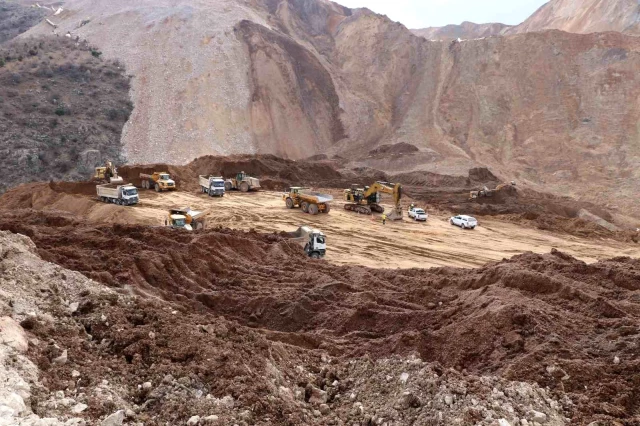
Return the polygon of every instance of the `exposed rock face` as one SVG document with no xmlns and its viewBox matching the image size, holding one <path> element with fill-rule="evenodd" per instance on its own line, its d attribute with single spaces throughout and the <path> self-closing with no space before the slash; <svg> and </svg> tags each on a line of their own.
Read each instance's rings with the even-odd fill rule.
<svg viewBox="0 0 640 426">
<path fill-rule="evenodd" d="M 614 31 L 640 35 L 640 5 L 637 0 L 551 0 L 519 26 L 508 29 L 507 34 L 538 31 L 550 29 L 557 29 L 574 33 L 586 33 Z"/>
<path fill-rule="evenodd" d="M 464 39 L 473 39 L 499 35 L 513 27 L 500 23 L 478 24 L 471 22 L 464 22 L 459 25 L 447 25 L 443 27 L 432 27 L 421 29 L 417 29 L 411 30 L 414 34 L 425 38 L 429 40 L 455 40 L 459 38 Z"/>
<path fill-rule="evenodd" d="M 417 170 L 466 175 L 468 169 L 485 164 L 506 179 L 542 186 L 566 195 L 633 208 L 634 180 L 640 177 L 638 131 L 640 85 L 638 79 L 640 40 L 617 33 L 582 35 L 557 32 L 531 33 L 461 42 L 431 41 L 416 36 L 403 26 L 364 9 L 351 10 L 325 0 L 165 0 L 117 1 L 97 4 L 85 0 L 70 0 L 58 22 L 60 31 L 70 31 L 100 46 L 106 56 L 122 58 L 133 75 L 134 111 L 122 138 L 128 161 L 185 163 L 203 154 L 270 153 L 299 160 L 316 154 L 339 155 L 360 164 L 394 172 Z M 382 145 L 409 143 L 420 150 L 401 158 L 367 160 L 368 153 Z M 95 16 L 79 29 L 77 16 Z M 51 31 L 41 25 L 30 32 Z"/>
</svg>

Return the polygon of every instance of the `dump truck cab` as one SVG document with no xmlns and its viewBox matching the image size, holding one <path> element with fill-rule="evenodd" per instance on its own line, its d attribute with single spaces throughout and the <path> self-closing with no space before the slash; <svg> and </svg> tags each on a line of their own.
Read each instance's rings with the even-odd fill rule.
<svg viewBox="0 0 640 426">
<path fill-rule="evenodd" d="M 314 228 L 309 235 L 309 239 L 307 243 L 304 248 L 305 253 L 312 258 L 317 258 L 324 257 L 326 253 L 326 238 L 325 234 L 320 231 Z"/>
<path fill-rule="evenodd" d="M 170 189 L 175 189 L 175 181 L 170 178 L 172 177 L 168 174 L 170 173 L 160 172 L 162 173 L 154 173 L 154 179 L 158 185 L 159 185 L 161 190 Z M 157 174 L 157 179 L 156 177 Z"/>
<path fill-rule="evenodd" d="M 185 215 L 179 214 L 171 214 L 170 213 L 168 226 L 178 229 L 185 229 L 191 231 L 192 229 L 191 225 L 187 224 L 187 218 Z"/>
<path fill-rule="evenodd" d="M 176 190 L 176 185 L 174 180 L 173 180 L 168 172 L 155 172 L 151 175 L 143 173 L 140 174 L 140 178 L 142 183 L 142 187 L 146 189 L 153 189 L 158 192 L 172 190 Z"/>
<path fill-rule="evenodd" d="M 283 233 L 285 236 L 303 247 L 304 251 L 309 257 L 317 259 L 325 256 L 327 247 L 325 234 L 320 231 L 305 225 L 299 227 L 296 231 Z"/>
</svg>

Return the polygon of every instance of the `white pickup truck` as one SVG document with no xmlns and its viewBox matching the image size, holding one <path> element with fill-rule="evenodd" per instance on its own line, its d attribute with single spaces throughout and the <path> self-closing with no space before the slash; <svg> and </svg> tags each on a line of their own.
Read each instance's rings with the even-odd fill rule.
<svg viewBox="0 0 640 426">
<path fill-rule="evenodd" d="M 199 182 L 202 192 L 207 194 L 212 197 L 215 196 L 219 196 L 221 197 L 225 195 L 225 180 L 221 177 L 199 175 Z"/>
<path fill-rule="evenodd" d="M 117 204 L 120 205 L 131 205 L 139 203 L 139 198 L 137 189 L 134 185 L 126 184 L 122 185 L 109 183 L 109 184 L 96 185 L 97 195 L 98 199 L 104 202 Z"/>
<path fill-rule="evenodd" d="M 428 218 L 428 214 L 424 211 L 426 210 L 416 207 L 411 207 L 408 212 L 408 216 L 416 221 L 426 221 Z"/>
</svg>

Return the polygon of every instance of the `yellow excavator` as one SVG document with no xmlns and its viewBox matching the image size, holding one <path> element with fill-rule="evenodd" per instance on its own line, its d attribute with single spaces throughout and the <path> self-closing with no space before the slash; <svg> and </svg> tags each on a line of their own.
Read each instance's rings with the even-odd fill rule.
<svg viewBox="0 0 640 426">
<path fill-rule="evenodd" d="M 384 213 L 384 208 L 379 204 L 381 200 L 381 194 L 392 194 L 394 201 L 394 207 L 392 212 L 386 216 L 388 220 L 402 220 L 403 216 L 402 208 L 400 202 L 402 195 L 402 188 L 401 184 L 378 181 L 371 185 L 360 188 L 355 184 L 349 189 L 344 189 L 344 199 L 348 202 L 344 206 L 345 210 L 352 211 L 362 214 L 370 215 L 374 212 L 379 213 Z"/>
<path fill-rule="evenodd" d="M 96 182 L 117 183 L 123 183 L 123 179 L 118 175 L 117 170 L 115 166 L 111 161 L 107 161 L 104 166 L 95 168 L 95 172 L 93 178 Z"/>
</svg>

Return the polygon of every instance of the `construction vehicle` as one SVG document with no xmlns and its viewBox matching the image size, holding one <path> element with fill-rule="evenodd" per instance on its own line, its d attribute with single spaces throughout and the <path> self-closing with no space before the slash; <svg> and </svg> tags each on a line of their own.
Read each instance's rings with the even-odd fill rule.
<svg viewBox="0 0 640 426">
<path fill-rule="evenodd" d="M 109 184 L 101 184 L 96 186 L 97 194 L 98 199 L 104 202 L 127 206 L 139 203 L 138 192 L 136 187 L 130 184 L 124 184 L 124 185 L 108 183 Z"/>
<path fill-rule="evenodd" d="M 311 191 L 307 188 L 299 187 L 292 187 L 282 195 L 288 209 L 292 209 L 295 207 L 300 207 L 303 212 L 313 215 L 317 215 L 319 213 L 329 213 L 330 209 L 330 205 L 329 202 L 333 200 L 333 196 Z"/>
<path fill-rule="evenodd" d="M 238 190 L 242 192 L 247 192 L 253 189 L 260 189 L 260 184 L 259 179 L 252 177 L 247 176 L 245 172 L 241 170 L 241 172 L 237 174 L 235 178 L 227 179 L 224 185 L 225 191 Z"/>
<path fill-rule="evenodd" d="M 297 231 L 285 233 L 283 234 L 288 238 L 304 247 L 304 251 L 310 258 L 318 259 L 325 256 L 326 252 L 326 236 L 320 231 L 307 226 L 300 226 Z"/>
<path fill-rule="evenodd" d="M 225 193 L 225 180 L 221 177 L 199 175 L 199 182 L 202 192 L 207 194 L 212 197 L 217 196 L 223 197 Z"/>
<path fill-rule="evenodd" d="M 142 182 L 142 187 L 146 189 L 155 189 L 156 192 L 175 190 L 177 190 L 175 182 L 167 172 L 155 172 L 152 174 L 148 174 L 140 173 L 139 176 Z"/>
<path fill-rule="evenodd" d="M 169 226 L 173 228 L 190 230 L 201 230 L 205 228 L 206 224 L 206 212 L 193 210 L 189 207 L 178 207 L 169 209 L 169 213 L 165 225 Z"/>
<path fill-rule="evenodd" d="M 95 168 L 94 179 L 96 181 L 106 183 L 123 183 L 123 179 L 118 175 L 117 170 L 115 166 L 111 161 L 107 161 L 104 166 Z"/>
<path fill-rule="evenodd" d="M 470 191 L 469 199 L 484 198 L 488 198 L 493 197 L 495 193 L 504 189 L 511 186 L 513 187 L 517 186 L 515 181 L 511 181 L 509 185 L 505 183 L 498 185 L 495 189 L 491 190 L 486 186 L 481 189 L 477 191 Z"/>
<path fill-rule="evenodd" d="M 381 194 L 385 193 L 393 195 L 394 203 L 394 207 L 392 212 L 386 215 L 389 220 L 402 220 L 403 216 L 402 208 L 400 203 L 402 195 L 402 185 L 393 183 L 378 181 L 371 185 L 360 188 L 356 185 L 352 185 L 352 188 L 344 190 L 344 199 L 348 202 L 344 206 L 345 210 L 352 211 L 362 214 L 370 215 L 374 212 L 379 213 L 384 213 L 384 208 L 379 204 L 381 200 Z"/>
</svg>

